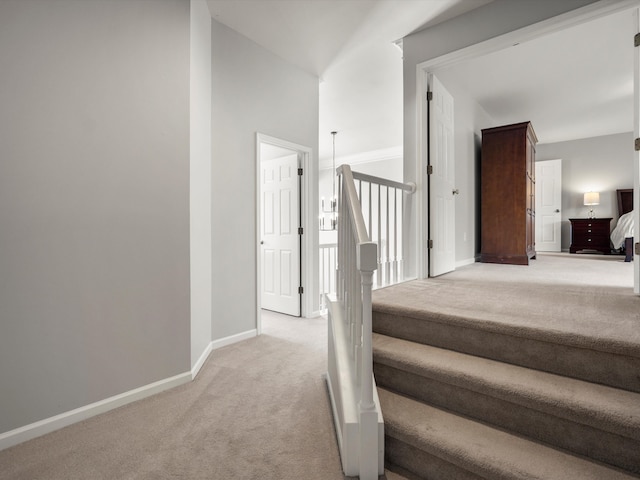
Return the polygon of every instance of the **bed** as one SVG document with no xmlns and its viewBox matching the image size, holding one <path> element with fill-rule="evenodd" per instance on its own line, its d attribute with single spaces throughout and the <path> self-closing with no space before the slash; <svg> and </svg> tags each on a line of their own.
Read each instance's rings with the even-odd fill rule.
<svg viewBox="0 0 640 480">
<path fill-rule="evenodd" d="M 630 262 L 633 258 L 634 217 L 633 212 L 633 189 L 617 189 L 618 210 L 619 218 L 615 227 L 611 234 L 611 241 L 615 250 L 625 253 L 625 262 Z"/>
</svg>

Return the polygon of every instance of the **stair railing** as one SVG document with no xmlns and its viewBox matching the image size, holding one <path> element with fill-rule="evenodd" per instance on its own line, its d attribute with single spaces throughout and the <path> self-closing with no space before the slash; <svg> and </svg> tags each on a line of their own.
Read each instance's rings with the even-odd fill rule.
<svg viewBox="0 0 640 480">
<path fill-rule="evenodd" d="M 415 184 L 398 182 L 358 172 L 352 172 L 353 177 L 362 209 L 363 216 L 371 241 L 375 241 L 378 245 L 378 266 L 374 280 L 374 289 L 404 281 L 403 230 L 404 202 L 404 194 L 411 194 L 415 192 L 416 188 Z"/>
<path fill-rule="evenodd" d="M 373 278 L 373 290 L 407 280 L 404 276 L 403 225 L 405 198 L 405 194 L 415 193 L 415 184 L 410 183 L 406 184 L 358 172 L 351 171 L 353 178 L 366 228 L 370 239 L 378 245 L 377 256 L 377 268 Z M 320 244 L 319 257 L 319 298 L 320 310 L 323 314 L 327 312 L 326 294 L 336 294 L 337 243 L 332 243 Z"/>
<path fill-rule="evenodd" d="M 375 271 L 388 265 L 389 278 L 400 278 L 398 271 L 391 276 L 391 267 L 402 256 L 394 253 L 393 260 L 390 252 L 398 252 L 401 244 L 400 237 L 396 232 L 392 237 L 390 224 L 394 223 L 394 232 L 402 229 L 400 225 L 402 198 L 398 204 L 398 192 L 415 192 L 415 186 L 352 172 L 348 165 L 342 165 L 336 170 L 339 178 L 337 263 L 336 274 L 336 293 L 326 296 L 328 320 L 328 364 L 327 381 L 332 404 L 333 414 L 344 473 L 348 476 L 359 476 L 361 480 L 375 480 L 384 473 L 384 425 L 373 374 L 372 337 L 372 292 Z M 372 241 L 369 232 L 378 228 L 377 239 L 387 250 L 384 256 L 380 256 L 378 243 Z M 386 202 L 386 213 L 373 214 L 375 203 L 379 208 Z M 396 198 L 391 199 L 390 190 Z M 364 210 L 362 200 L 366 200 Z M 387 225 L 383 230 L 382 223 Z"/>
<path fill-rule="evenodd" d="M 348 476 L 359 476 L 361 480 L 375 480 L 383 471 L 383 428 L 379 404 L 374 401 L 375 397 L 372 364 L 371 295 L 374 271 L 377 267 L 377 245 L 370 241 L 365 224 L 352 173 L 348 165 L 344 165 L 339 168 L 338 263 L 336 282 L 336 295 L 328 297 L 329 352 L 327 377 L 344 473 Z"/>
</svg>

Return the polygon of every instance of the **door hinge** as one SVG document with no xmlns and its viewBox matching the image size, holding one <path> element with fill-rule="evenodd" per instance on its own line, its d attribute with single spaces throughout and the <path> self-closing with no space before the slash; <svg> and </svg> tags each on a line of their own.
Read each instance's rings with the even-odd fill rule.
<svg viewBox="0 0 640 480">
<path fill-rule="evenodd" d="M 298 227 L 298 233 L 299 235 L 303 235 L 303 227 Z"/>
<path fill-rule="evenodd" d="M 303 174 L 303 168 L 298 168 L 298 176 L 302 176 Z"/>
<path fill-rule="evenodd" d="M 636 47 L 640 46 L 640 33 L 634 35 L 634 46 Z"/>
<path fill-rule="evenodd" d="M 303 294 L 304 292 L 304 290 L 302 286 L 299 286 L 298 291 L 299 294 Z"/>
<path fill-rule="evenodd" d="M 426 95 L 426 99 L 427 101 L 431 101 L 433 98 L 433 92 L 429 91 L 427 91 Z"/>
<path fill-rule="evenodd" d="M 433 240 L 431 239 L 429 239 L 428 244 L 428 248 L 431 248 L 429 249 L 433 248 Z"/>
<path fill-rule="evenodd" d="M 636 138 L 634 142 L 635 147 L 635 151 L 640 151 L 640 138 Z"/>
<path fill-rule="evenodd" d="M 428 165 L 427 168 L 427 175 L 429 175 L 433 174 L 433 167 L 432 165 Z"/>
</svg>

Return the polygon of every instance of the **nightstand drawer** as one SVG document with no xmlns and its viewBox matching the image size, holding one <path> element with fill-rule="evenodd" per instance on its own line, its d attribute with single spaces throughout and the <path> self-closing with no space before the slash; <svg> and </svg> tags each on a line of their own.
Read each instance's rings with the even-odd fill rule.
<svg viewBox="0 0 640 480">
<path fill-rule="evenodd" d="M 574 233 L 585 234 L 592 234 L 609 235 L 609 225 L 602 222 L 597 223 L 591 222 L 587 223 L 585 222 L 581 222 L 574 225 L 572 223 L 572 230 Z"/>
<path fill-rule="evenodd" d="M 604 242 L 608 243 L 610 238 L 606 235 L 590 234 L 585 234 L 584 236 L 580 237 L 581 243 L 588 243 L 601 244 Z"/>
</svg>

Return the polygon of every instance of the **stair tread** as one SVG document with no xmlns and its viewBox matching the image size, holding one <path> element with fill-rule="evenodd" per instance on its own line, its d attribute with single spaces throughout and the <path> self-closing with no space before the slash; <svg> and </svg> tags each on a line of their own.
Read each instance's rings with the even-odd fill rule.
<svg viewBox="0 0 640 480">
<path fill-rule="evenodd" d="M 485 478 L 500 479 L 521 478 L 547 480 L 565 480 L 569 478 L 579 478 L 583 480 L 627 480 L 640 478 L 552 448 L 428 405 L 379 387 L 378 391 L 386 426 L 386 434 Z"/>
<path fill-rule="evenodd" d="M 640 331 L 637 327 L 638 316 L 635 296 L 631 294 L 613 295 L 609 292 L 594 294 L 590 302 L 586 302 L 583 296 L 570 294 L 562 296 L 562 306 L 548 300 L 550 291 L 556 292 L 557 286 L 549 285 L 523 296 L 518 283 L 484 282 L 478 277 L 464 279 L 472 270 L 450 272 L 444 277 L 406 282 L 375 290 L 373 298 L 373 312 L 401 316 L 522 337 L 533 338 L 542 341 L 598 350 L 640 358 Z M 614 320 L 600 312 L 621 311 L 626 310 L 628 315 L 619 314 Z M 550 316 L 564 318 L 562 322 L 550 321 Z M 470 287 L 476 293 L 472 296 L 467 294 Z M 514 292 L 518 301 L 514 302 Z"/>
<path fill-rule="evenodd" d="M 489 395 L 530 408 L 631 438 L 640 440 L 640 394 L 519 366 L 374 333 L 373 339 L 374 361 L 399 369 Z"/>
</svg>

